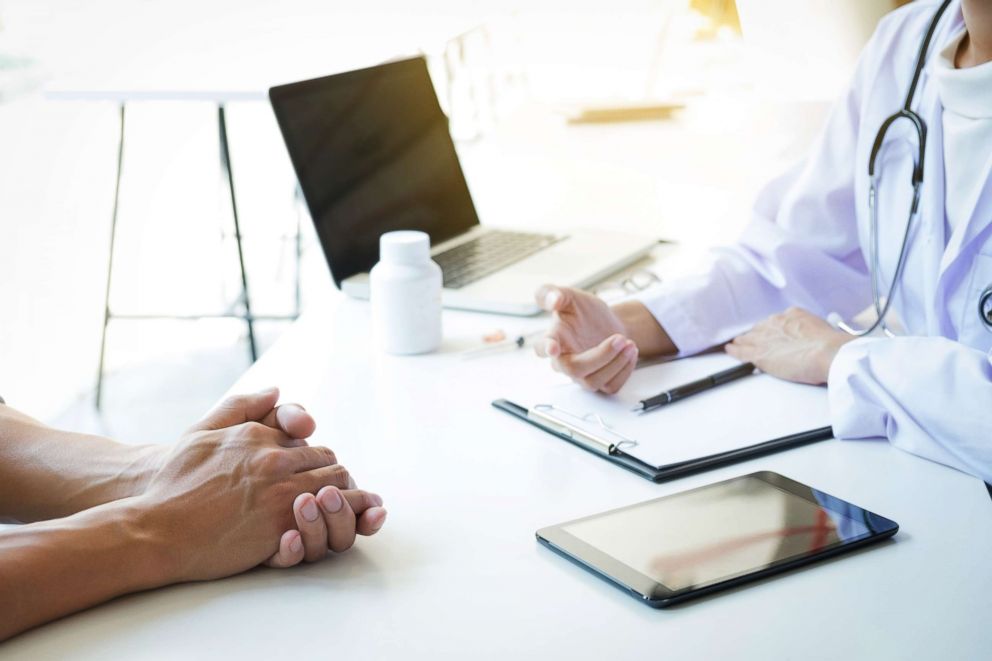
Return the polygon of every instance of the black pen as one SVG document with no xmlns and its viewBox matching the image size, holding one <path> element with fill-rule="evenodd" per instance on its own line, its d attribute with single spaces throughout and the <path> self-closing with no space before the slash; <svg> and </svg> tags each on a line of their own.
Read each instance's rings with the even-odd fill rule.
<svg viewBox="0 0 992 661">
<path fill-rule="evenodd" d="M 631 410 L 638 412 L 643 412 L 669 404 L 729 382 L 753 374 L 755 370 L 755 364 L 748 362 L 680 386 L 643 400 Z"/>
</svg>

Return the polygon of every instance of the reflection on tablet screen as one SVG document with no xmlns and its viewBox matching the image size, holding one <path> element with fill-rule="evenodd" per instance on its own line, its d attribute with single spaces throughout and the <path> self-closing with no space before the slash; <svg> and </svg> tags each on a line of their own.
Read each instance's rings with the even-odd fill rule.
<svg viewBox="0 0 992 661">
<path fill-rule="evenodd" d="M 810 502 L 756 478 L 721 483 L 566 525 L 563 530 L 674 591 L 701 586 L 753 572 L 781 561 L 810 554 L 866 535 L 871 531 L 864 521 L 817 505 L 830 499 L 831 508 L 837 509 L 836 500 L 810 489 Z"/>
</svg>

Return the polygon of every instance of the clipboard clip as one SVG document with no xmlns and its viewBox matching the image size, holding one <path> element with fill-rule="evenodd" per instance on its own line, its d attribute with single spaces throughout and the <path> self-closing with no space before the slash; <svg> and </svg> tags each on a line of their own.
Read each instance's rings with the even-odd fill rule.
<svg viewBox="0 0 992 661">
<path fill-rule="evenodd" d="M 537 404 L 527 410 L 527 417 L 541 426 L 562 435 L 587 448 L 608 455 L 614 455 L 625 448 L 637 447 L 638 442 L 625 436 L 614 430 L 610 426 L 602 417 L 594 413 L 588 413 L 584 415 L 575 414 L 550 404 Z M 614 442 L 595 434 L 580 425 L 584 423 L 593 423 L 620 440 Z M 570 418 L 577 422 L 569 422 L 561 417 Z M 558 412 L 560 416 L 555 416 L 551 412 Z"/>
</svg>

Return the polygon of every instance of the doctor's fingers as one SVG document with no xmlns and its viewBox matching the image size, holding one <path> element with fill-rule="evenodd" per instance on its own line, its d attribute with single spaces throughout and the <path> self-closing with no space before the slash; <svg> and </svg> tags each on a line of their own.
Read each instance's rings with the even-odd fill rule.
<svg viewBox="0 0 992 661">
<path fill-rule="evenodd" d="M 563 352 L 575 351 L 575 331 L 568 323 L 564 322 L 556 311 L 552 316 L 552 322 L 544 337 L 535 344 L 535 351 L 538 356 L 544 358 L 558 358 Z"/>
<path fill-rule="evenodd" d="M 734 338 L 729 344 L 733 344 L 739 346 L 747 346 L 764 343 L 768 341 L 772 334 L 777 333 L 778 326 L 776 321 L 772 319 L 768 319 L 758 323 L 750 330 Z"/>
<path fill-rule="evenodd" d="M 631 343 L 623 348 L 608 364 L 578 382 L 588 390 L 614 393 L 606 391 L 606 386 L 629 365 L 637 363 L 637 348 Z"/>
<path fill-rule="evenodd" d="M 574 291 L 566 287 L 560 287 L 549 284 L 544 284 L 535 293 L 535 299 L 539 307 L 544 310 L 550 312 L 556 312 L 570 307 L 574 302 Z"/>
<path fill-rule="evenodd" d="M 534 349 L 537 356 L 541 358 L 554 358 L 561 354 L 561 344 L 555 335 L 549 331 L 549 333 L 535 343 Z"/>
<path fill-rule="evenodd" d="M 756 343 L 756 338 L 752 330 L 733 339 L 725 345 L 724 349 L 729 354 L 733 350 L 739 350 L 744 348 L 753 347 Z"/>
<path fill-rule="evenodd" d="M 621 371 L 603 386 L 600 390 L 605 393 L 610 395 L 617 394 L 630 377 L 636 368 L 638 360 L 636 355 L 623 367 Z"/>
<path fill-rule="evenodd" d="M 766 352 L 766 346 L 753 343 L 739 343 L 735 340 L 734 342 L 730 343 L 725 346 L 725 352 L 729 355 L 743 362 L 753 362 L 760 368 L 762 367 L 760 363 Z"/>
<path fill-rule="evenodd" d="M 608 337 L 593 348 L 574 354 L 564 354 L 555 360 L 558 369 L 572 378 L 578 380 L 585 379 L 606 366 L 625 350 L 628 346 L 632 346 L 633 342 L 619 334 L 615 334 Z"/>
<path fill-rule="evenodd" d="M 725 350 L 728 350 L 732 347 L 737 348 L 754 345 L 756 339 L 749 333 L 736 337 L 725 345 Z"/>
</svg>

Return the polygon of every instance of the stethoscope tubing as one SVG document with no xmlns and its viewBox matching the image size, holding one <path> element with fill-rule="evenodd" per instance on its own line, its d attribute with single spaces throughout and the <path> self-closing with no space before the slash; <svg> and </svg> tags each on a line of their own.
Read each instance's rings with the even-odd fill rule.
<svg viewBox="0 0 992 661">
<path fill-rule="evenodd" d="M 894 336 L 885 321 L 905 265 L 910 234 L 918 214 L 920 196 L 923 180 L 927 127 L 925 121 L 911 109 L 917 85 L 926 62 L 927 53 L 938 24 L 951 0 L 944 0 L 932 19 L 919 51 L 912 81 L 902 108 L 883 121 L 873 143 L 869 158 L 868 169 L 870 185 L 868 197 L 869 215 L 869 264 L 873 304 L 876 315 L 874 323 L 864 329 L 856 329 L 842 321 L 836 323 L 837 327 L 851 335 L 862 336 L 870 334 L 880 327 L 888 336 Z M 876 173 L 876 160 L 880 152 L 889 128 L 900 120 L 910 121 L 913 125 L 918 137 L 918 156 L 914 164 L 912 180 L 913 190 L 913 199 L 906 223 L 894 274 L 883 304 L 880 294 L 879 279 L 881 269 L 879 243 L 878 198 L 880 175 Z M 986 323 L 992 329 L 992 320 Z"/>
</svg>

